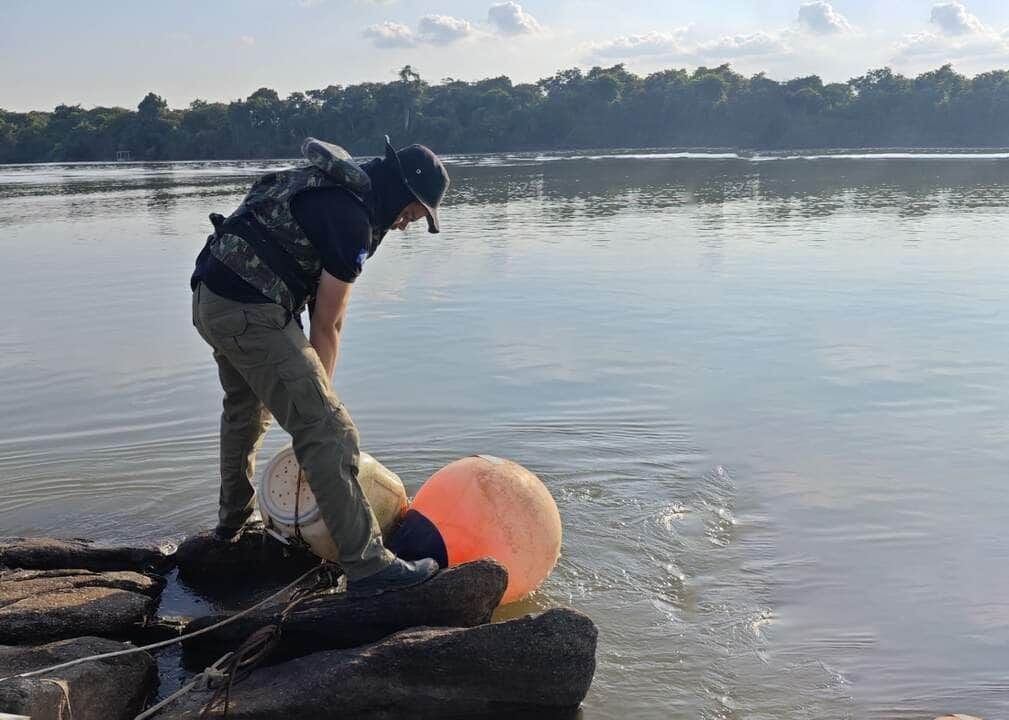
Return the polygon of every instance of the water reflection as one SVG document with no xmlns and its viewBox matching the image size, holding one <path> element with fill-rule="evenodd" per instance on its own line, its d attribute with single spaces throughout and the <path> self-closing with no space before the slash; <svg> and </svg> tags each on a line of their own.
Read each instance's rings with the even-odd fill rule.
<svg viewBox="0 0 1009 720">
<path fill-rule="evenodd" d="M 825 218 L 847 209 L 886 210 L 895 207 L 901 217 L 922 217 L 938 210 L 970 211 L 981 207 L 1000 207 L 1008 201 L 1009 163 L 991 163 L 980 166 L 963 160 L 895 160 L 856 164 L 849 160 L 821 160 L 754 164 L 738 160 L 680 160 L 654 161 L 644 165 L 627 160 L 614 159 L 605 163 L 571 160 L 504 168 L 473 166 L 455 168 L 452 203 L 496 205 L 524 201 L 550 204 L 552 218 L 565 222 L 575 218 L 595 219 L 615 216 L 624 211 L 653 213 L 692 204 L 703 205 L 749 204 L 770 223 L 789 217 Z"/>
<path fill-rule="evenodd" d="M 755 163 L 740 159 L 710 159 L 674 158 L 647 162 L 616 156 L 603 161 L 557 157 L 552 160 L 509 166 L 466 164 L 453 167 L 453 190 L 448 199 L 450 205 L 506 205 L 519 202 L 550 203 L 554 215 L 563 219 L 612 217 L 626 210 L 647 213 L 688 205 L 755 203 L 769 221 L 793 215 L 809 218 L 828 217 L 846 208 L 874 210 L 897 208 L 902 217 L 921 217 L 937 210 L 967 210 L 1002 207 L 1008 201 L 1009 162 L 980 163 L 954 159 L 920 161 L 901 159 L 857 163 L 851 160 L 825 159 Z M 285 161 L 237 164 L 213 162 L 136 164 L 125 176 L 118 165 L 47 166 L 44 172 L 31 172 L 28 165 L 0 167 L 0 198 L 107 195 L 102 204 L 131 209 L 131 196 L 142 196 L 146 203 L 157 192 L 157 204 L 164 205 L 175 201 L 227 197 L 243 188 L 262 171 L 286 165 Z M 83 204 L 74 208 L 86 212 Z"/>
<path fill-rule="evenodd" d="M 850 160 L 827 159 L 761 163 L 742 160 L 674 159 L 646 162 L 616 158 L 602 165 L 598 161 L 559 158 L 556 162 L 536 162 L 519 166 L 456 165 L 452 170 L 454 186 L 448 202 L 457 205 L 500 205 L 522 201 L 583 201 L 585 217 L 607 217 L 629 207 L 645 212 L 690 204 L 720 204 L 756 201 L 797 206 L 808 217 L 825 216 L 849 204 L 857 208 L 908 207 L 913 214 L 922 214 L 939 207 L 954 209 L 996 208 L 1006 204 L 1009 162 L 978 163 L 967 160 L 894 160 L 857 163 Z M 139 173 L 125 176 L 115 164 L 86 170 L 78 166 L 47 166 L 46 172 L 31 173 L 23 167 L 0 167 L 0 198 L 101 194 L 119 195 L 140 189 L 170 189 L 179 199 L 227 195 L 266 169 L 286 165 L 281 161 L 240 165 L 207 162 L 150 164 L 130 169 Z"/>
</svg>

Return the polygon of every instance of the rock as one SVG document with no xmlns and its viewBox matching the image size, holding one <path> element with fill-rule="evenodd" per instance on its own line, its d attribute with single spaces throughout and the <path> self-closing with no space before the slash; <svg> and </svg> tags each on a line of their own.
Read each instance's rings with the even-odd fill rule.
<svg viewBox="0 0 1009 720">
<path fill-rule="evenodd" d="M 954 714 L 950 715 L 946 715 L 936 718 L 936 720 L 982 720 L 979 718 L 971 715 L 959 714 Z"/>
<path fill-rule="evenodd" d="M 145 625 L 130 632 L 129 637 L 130 641 L 138 645 L 148 645 L 179 637 L 193 618 L 180 616 L 171 616 L 163 617 L 159 616 L 151 620 Z"/>
<path fill-rule="evenodd" d="M 86 570 L 11 570 L 0 572 L 0 577 L 3 581 L 0 585 L 0 607 L 34 595 L 57 592 L 68 592 L 85 587 L 108 587 L 148 595 L 154 597 L 159 596 L 165 584 L 164 578 L 145 575 L 130 571 L 97 572 Z"/>
<path fill-rule="evenodd" d="M 303 602 L 288 617 L 272 660 L 286 659 L 322 650 L 353 647 L 378 640 L 410 627 L 470 627 L 489 622 L 507 586 L 507 570 L 493 559 L 484 559 L 445 570 L 422 585 L 369 598 L 349 600 L 341 593 L 314 597 Z M 236 647 L 255 631 L 277 621 L 280 606 L 264 608 L 216 631 L 185 642 L 187 664 L 204 666 L 225 652 Z M 185 629 L 186 633 L 207 627 L 224 619 L 227 615 L 216 615 L 196 619 Z"/>
<path fill-rule="evenodd" d="M 90 541 L 78 539 L 66 540 L 50 538 L 0 538 L 0 567 L 43 570 L 71 568 L 98 571 L 121 570 L 151 571 L 162 573 L 171 568 L 174 562 L 175 547 L 167 544 L 158 548 L 120 547 L 100 547 Z"/>
<path fill-rule="evenodd" d="M 376 644 L 354 649 L 324 651 L 269 668 L 260 668 L 232 689 L 229 720 L 271 720 L 278 718 L 325 720 L 333 717 L 374 718 L 430 718 L 487 716 L 517 717 L 530 710 L 553 708 L 550 718 L 579 706 L 588 691 L 595 669 L 596 627 L 588 617 L 569 609 L 553 609 L 542 614 L 495 624 L 459 629 L 422 628 L 400 632 Z M 211 695 L 205 691 L 191 693 L 156 716 L 162 720 L 195 720 Z"/>
<path fill-rule="evenodd" d="M 267 534 L 259 522 L 246 528 L 236 541 L 227 543 L 214 540 L 211 532 L 207 531 L 187 538 L 180 544 L 175 556 L 179 569 L 179 577 L 187 584 L 197 589 L 210 588 L 223 585 L 231 585 L 237 581 L 249 586 L 282 585 L 293 580 L 321 561 L 308 551 L 292 546 L 286 546 Z"/>
<path fill-rule="evenodd" d="M 142 709 L 148 695 L 157 683 L 157 670 L 153 658 L 144 651 L 130 655 L 98 661 L 93 661 L 45 675 L 45 679 L 37 677 L 0 681 L 0 711 L 28 716 L 35 720 L 114 720 L 132 718 Z M 96 654 L 112 652 L 132 647 L 123 643 L 92 637 L 83 637 L 30 648 L 0 646 L 0 678 Z"/>
<path fill-rule="evenodd" d="M 164 581 L 134 572 L 120 571 L 103 573 L 84 570 L 16 570 L 0 572 L 0 643 L 36 643 L 49 640 L 87 635 L 122 638 L 144 625 L 154 612 Z"/>
</svg>

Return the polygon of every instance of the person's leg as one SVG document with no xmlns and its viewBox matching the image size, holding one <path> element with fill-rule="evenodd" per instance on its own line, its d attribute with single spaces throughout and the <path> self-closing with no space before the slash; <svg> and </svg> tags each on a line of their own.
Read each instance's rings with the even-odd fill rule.
<svg viewBox="0 0 1009 720">
<path fill-rule="evenodd" d="M 383 546 L 380 529 L 357 478 L 359 457 L 358 434 L 349 415 L 334 394 L 317 354 L 303 333 L 281 307 L 273 304 L 253 305 L 224 300 L 204 289 L 194 311 L 194 321 L 203 336 L 232 366 L 293 439 L 294 451 L 320 507 L 321 517 L 339 549 L 339 561 L 348 578 L 348 592 L 352 595 L 364 595 L 409 587 L 430 578 L 439 568 L 430 558 L 410 563 L 399 560 Z"/>
<path fill-rule="evenodd" d="M 270 414 L 222 351 L 223 344 L 233 342 L 231 333 L 239 333 L 244 325 L 244 315 L 241 310 L 241 304 L 216 296 L 200 283 L 195 290 L 193 297 L 193 324 L 203 339 L 211 346 L 224 396 L 220 428 L 220 456 L 219 530 L 239 529 L 252 513 L 254 494 L 252 483 L 256 454 L 271 420 Z M 229 533 L 223 532 L 222 539 Z"/>
<path fill-rule="evenodd" d="M 359 458 L 358 435 L 350 416 L 332 391 L 318 356 L 299 327 L 288 318 L 283 308 L 273 304 L 255 305 L 235 303 L 236 307 L 200 305 L 201 321 L 214 346 L 277 421 L 292 437 L 294 451 L 317 500 L 323 520 L 339 549 L 339 561 L 350 580 L 374 574 L 391 563 L 394 557 L 383 545 L 379 526 L 357 479 Z"/>
<path fill-rule="evenodd" d="M 301 331 L 292 323 L 288 329 L 280 331 L 289 347 L 304 343 L 275 364 L 245 369 L 246 378 L 273 413 L 280 425 L 292 436 L 294 452 L 316 499 L 323 519 L 339 550 L 339 561 L 350 580 L 373 574 L 392 562 L 393 555 L 384 548 L 378 523 L 358 481 L 359 459 L 359 436 L 352 420 L 325 380 L 325 372 L 316 354 Z"/>
<path fill-rule="evenodd" d="M 217 363 L 220 381 L 225 394 L 220 429 L 220 466 L 221 484 L 219 500 L 219 524 L 224 528 L 239 528 L 245 523 L 253 512 L 255 459 L 272 419 L 269 411 L 257 397 L 239 372 L 222 353 L 215 351 L 214 358 Z"/>
</svg>

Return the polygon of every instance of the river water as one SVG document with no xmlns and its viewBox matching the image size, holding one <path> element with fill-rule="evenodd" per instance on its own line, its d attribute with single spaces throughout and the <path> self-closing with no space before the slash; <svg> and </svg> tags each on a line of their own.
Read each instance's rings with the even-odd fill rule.
<svg viewBox="0 0 1009 720">
<path fill-rule="evenodd" d="M 590 614 L 600 628 L 597 675 L 583 712 L 585 718 L 924 718 L 951 711 L 1009 717 L 1009 243 L 1009 159 L 1005 156 L 757 158 L 640 152 L 450 157 L 453 182 L 439 237 L 417 228 L 388 237 L 355 286 L 335 384 L 360 428 L 364 447 L 403 477 L 411 493 L 437 468 L 465 454 L 490 453 L 511 458 L 538 472 L 558 501 L 565 531 L 562 559 L 542 591 L 512 613 L 565 604 Z M 284 162 L 0 166 L 0 415 L 0 534 L 57 534 L 120 541 L 173 540 L 214 523 L 219 388 L 209 352 L 191 326 L 188 277 L 214 211 L 230 213 L 255 175 Z M 261 459 L 286 441 L 275 428 Z"/>
</svg>

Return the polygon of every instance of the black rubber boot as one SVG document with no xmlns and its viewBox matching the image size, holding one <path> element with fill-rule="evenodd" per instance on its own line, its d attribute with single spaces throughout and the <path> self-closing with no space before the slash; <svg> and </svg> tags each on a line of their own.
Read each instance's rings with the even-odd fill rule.
<svg viewBox="0 0 1009 720">
<path fill-rule="evenodd" d="M 235 542 L 241 534 L 244 528 L 244 526 L 233 528 L 221 525 L 218 525 L 213 532 L 213 539 L 218 542 L 225 543 Z"/>
<path fill-rule="evenodd" d="M 420 559 L 413 562 L 406 561 L 396 558 L 391 564 L 382 570 L 369 576 L 348 582 L 347 593 L 348 598 L 357 598 L 373 596 L 388 592 L 400 590 L 421 584 L 435 575 L 439 569 L 438 563 L 432 559 L 428 558 Z"/>
</svg>

